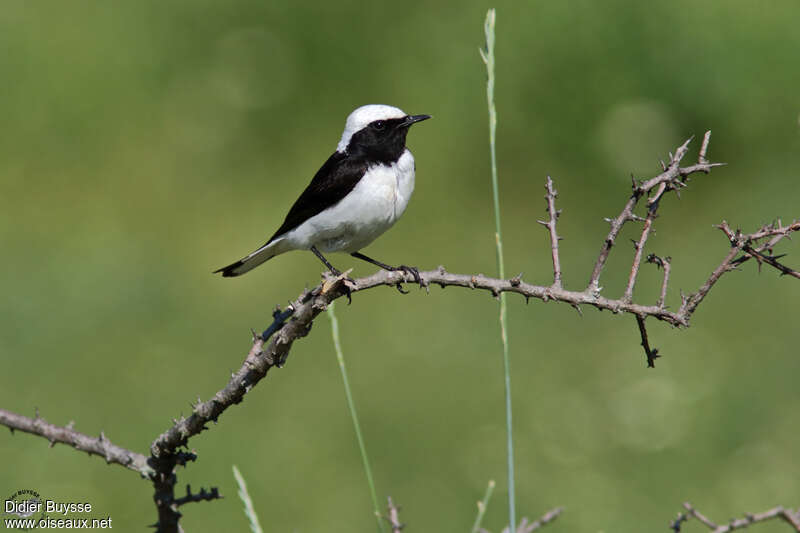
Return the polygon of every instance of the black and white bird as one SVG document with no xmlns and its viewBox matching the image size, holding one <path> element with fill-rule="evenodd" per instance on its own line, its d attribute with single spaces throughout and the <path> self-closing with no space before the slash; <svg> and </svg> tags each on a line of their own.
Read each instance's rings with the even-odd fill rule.
<svg viewBox="0 0 800 533">
<path fill-rule="evenodd" d="M 283 223 L 265 244 L 240 260 L 218 270 L 225 277 L 240 276 L 275 256 L 293 250 L 311 250 L 334 275 L 340 274 L 322 254 L 330 252 L 344 252 L 390 271 L 401 270 L 412 274 L 416 281 L 420 281 L 418 269 L 403 265 L 394 267 L 363 255 L 359 252 L 391 227 L 405 211 L 415 186 L 415 164 L 413 156 L 405 145 L 409 126 L 427 119 L 430 115 L 409 115 L 398 108 L 385 105 L 366 105 L 356 109 L 348 116 L 342 136 L 336 150 L 316 173 L 311 182 L 290 209 Z"/>
</svg>

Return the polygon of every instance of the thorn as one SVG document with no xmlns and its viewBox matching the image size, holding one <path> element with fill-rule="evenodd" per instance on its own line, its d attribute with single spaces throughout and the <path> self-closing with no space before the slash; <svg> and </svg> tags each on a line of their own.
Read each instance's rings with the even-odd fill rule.
<svg viewBox="0 0 800 533">
<path fill-rule="evenodd" d="M 523 274 L 521 271 L 517 276 L 514 277 L 509 280 L 510 284 L 514 287 L 518 287 L 521 283 L 521 279 Z"/>
</svg>

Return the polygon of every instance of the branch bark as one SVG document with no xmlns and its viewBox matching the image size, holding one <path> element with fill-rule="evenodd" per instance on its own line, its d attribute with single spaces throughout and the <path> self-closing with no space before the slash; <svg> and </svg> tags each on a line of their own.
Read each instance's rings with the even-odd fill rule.
<svg viewBox="0 0 800 533">
<path fill-rule="evenodd" d="M 148 457 L 121 447 L 110 442 L 101 431 L 99 436 L 91 436 L 74 430 L 72 421 L 66 426 L 58 426 L 50 423 L 40 416 L 37 409 L 35 417 L 31 418 L 8 411 L 0 408 L 0 424 L 10 428 L 12 433 L 16 430 L 43 437 L 49 441 L 51 448 L 57 443 L 69 445 L 77 450 L 86 452 L 90 455 L 96 455 L 104 458 L 108 464 L 117 464 L 137 472 L 143 477 L 147 478 L 153 474 L 154 470 L 148 463 Z"/>
<path fill-rule="evenodd" d="M 714 533 L 727 533 L 734 530 L 746 528 L 750 525 L 767 521 L 774 519 L 782 519 L 787 523 L 796 531 L 800 532 L 800 510 L 796 511 L 778 506 L 764 512 L 755 514 L 746 514 L 744 518 L 730 520 L 727 524 L 718 525 L 693 507 L 688 501 L 683 504 L 686 513 L 680 513 L 676 519 L 670 522 L 670 528 L 677 533 L 681 531 L 681 524 L 692 518 L 696 519 Z"/>
</svg>

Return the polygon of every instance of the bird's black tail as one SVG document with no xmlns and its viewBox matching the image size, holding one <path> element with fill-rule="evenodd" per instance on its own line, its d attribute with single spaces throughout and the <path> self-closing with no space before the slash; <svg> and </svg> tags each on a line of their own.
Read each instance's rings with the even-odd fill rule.
<svg viewBox="0 0 800 533">
<path fill-rule="evenodd" d="M 222 277 L 235 277 L 243 274 L 262 264 L 276 255 L 282 252 L 275 250 L 276 245 L 281 241 L 275 241 L 271 241 L 242 259 L 222 268 L 218 269 L 213 273 L 222 273 Z"/>
</svg>

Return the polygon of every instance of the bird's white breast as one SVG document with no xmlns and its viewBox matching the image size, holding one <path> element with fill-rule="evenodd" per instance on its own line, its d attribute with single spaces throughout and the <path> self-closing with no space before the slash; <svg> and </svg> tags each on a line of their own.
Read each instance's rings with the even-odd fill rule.
<svg viewBox="0 0 800 533">
<path fill-rule="evenodd" d="M 309 219 L 293 230 L 286 233 L 284 243 L 294 249 L 307 249 L 315 245 L 321 252 L 355 252 L 366 246 L 392 226 L 405 210 L 413 192 L 415 179 L 415 166 L 413 157 L 410 151 L 406 149 L 397 162 L 389 165 L 381 164 L 370 166 L 364 176 L 347 196 L 333 206 Z"/>
</svg>

